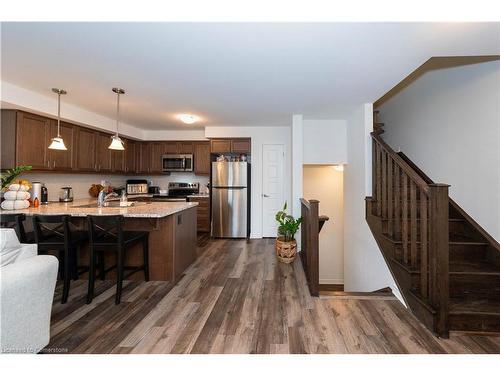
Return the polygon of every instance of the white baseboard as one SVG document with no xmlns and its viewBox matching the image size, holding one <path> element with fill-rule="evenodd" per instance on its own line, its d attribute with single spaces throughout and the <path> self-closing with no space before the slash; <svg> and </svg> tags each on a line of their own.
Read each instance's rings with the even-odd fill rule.
<svg viewBox="0 0 500 375">
<path fill-rule="evenodd" d="M 342 279 L 325 279 L 321 278 L 320 280 L 319 278 L 319 284 L 344 284 L 344 280 Z"/>
</svg>

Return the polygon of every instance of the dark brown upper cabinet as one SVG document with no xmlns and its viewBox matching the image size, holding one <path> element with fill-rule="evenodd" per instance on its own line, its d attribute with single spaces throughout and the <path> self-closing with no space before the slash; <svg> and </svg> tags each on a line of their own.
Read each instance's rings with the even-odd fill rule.
<svg viewBox="0 0 500 375">
<path fill-rule="evenodd" d="M 200 175 L 209 175 L 210 173 L 211 162 L 210 157 L 210 141 L 204 142 L 194 142 L 194 173 Z"/>
<path fill-rule="evenodd" d="M 22 112 L 17 112 L 16 130 L 16 152 L 15 165 L 31 165 L 34 170 L 47 170 L 51 169 L 49 157 L 49 151 L 48 147 L 50 143 L 51 126 L 54 120 L 33 114 Z"/>
<path fill-rule="evenodd" d="M 173 142 L 167 141 L 169 142 L 165 142 L 164 154 L 178 154 L 180 153 L 179 148 L 179 142 Z"/>
<path fill-rule="evenodd" d="M 229 139 L 213 139 L 209 142 L 211 142 L 211 152 L 214 153 L 230 153 L 231 151 L 231 140 Z"/>
<path fill-rule="evenodd" d="M 194 153 L 193 142 L 186 142 L 182 141 L 184 142 L 179 142 L 179 146 L 178 146 L 180 155 L 181 154 L 192 154 Z"/>
<path fill-rule="evenodd" d="M 109 148 L 111 141 L 110 135 L 105 133 L 97 132 L 96 149 L 96 158 L 97 170 L 100 172 L 112 172 L 111 154 L 111 150 Z"/>
<path fill-rule="evenodd" d="M 98 171 L 96 160 L 96 146 L 97 132 L 93 130 L 82 127 L 77 127 L 76 135 L 75 148 L 75 162 L 77 171 L 88 172 L 93 172 Z"/>
<path fill-rule="evenodd" d="M 136 149 L 137 147 L 137 142 L 130 140 L 125 140 L 125 165 L 124 172 L 131 174 L 135 174 L 137 171 L 137 155 L 138 153 Z"/>
<path fill-rule="evenodd" d="M 166 153 L 167 146 L 166 142 L 152 142 L 151 145 L 151 161 L 150 172 L 155 173 L 161 173 L 162 171 L 162 156 Z"/>
<path fill-rule="evenodd" d="M 141 142 L 139 143 L 140 153 L 139 164 L 138 173 L 150 173 L 151 169 L 152 148 L 152 144 L 148 142 Z"/>
<path fill-rule="evenodd" d="M 210 141 L 136 141 L 123 138 L 125 143 L 125 151 L 112 150 L 108 148 L 111 142 L 111 134 L 66 122 L 61 122 L 60 132 L 67 148 L 66 151 L 48 149 L 51 139 L 57 135 L 57 122 L 53 119 L 22 111 L 2 109 L 0 126 L 1 134 L 1 169 L 13 168 L 17 165 L 31 165 L 34 171 L 71 171 L 75 173 L 151 174 L 162 174 L 162 155 L 169 154 L 194 154 L 194 160 L 193 170 L 195 174 L 204 175 L 210 174 L 211 161 L 210 153 L 250 153 L 251 142 L 249 138 L 236 138 L 214 139 Z"/>
<path fill-rule="evenodd" d="M 221 154 L 225 153 L 246 154 L 251 152 L 251 138 L 228 138 L 226 139 L 211 139 L 210 143 L 211 145 L 211 153 L 216 153 Z"/>
<path fill-rule="evenodd" d="M 113 172 L 125 172 L 125 150 L 110 150 L 111 152 L 111 168 Z"/>
<path fill-rule="evenodd" d="M 75 153 L 76 127 L 71 124 L 64 122 L 60 122 L 60 134 L 63 140 L 67 150 L 54 150 L 48 149 L 48 156 L 50 169 L 59 170 L 73 170 L 75 167 Z M 50 128 L 49 145 L 50 143 L 50 139 L 57 136 L 57 121 L 53 121 Z"/>
<path fill-rule="evenodd" d="M 234 153 L 241 153 L 245 154 L 251 152 L 251 140 L 248 138 L 245 138 L 241 139 L 232 139 L 231 142 L 231 152 Z"/>
</svg>

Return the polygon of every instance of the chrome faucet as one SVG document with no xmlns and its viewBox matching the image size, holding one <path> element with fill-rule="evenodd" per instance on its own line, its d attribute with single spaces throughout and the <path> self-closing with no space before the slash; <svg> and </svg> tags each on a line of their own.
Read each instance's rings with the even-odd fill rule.
<svg viewBox="0 0 500 375">
<path fill-rule="evenodd" d="M 105 190 L 101 190 L 100 194 L 99 192 L 97 203 L 98 207 L 104 207 L 107 200 L 112 197 L 118 197 L 118 194 L 114 192 L 107 194 L 103 191 Z"/>
</svg>

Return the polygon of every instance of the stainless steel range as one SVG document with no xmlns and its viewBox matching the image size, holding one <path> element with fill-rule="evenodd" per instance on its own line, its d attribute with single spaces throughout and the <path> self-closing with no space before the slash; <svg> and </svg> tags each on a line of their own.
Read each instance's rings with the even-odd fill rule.
<svg viewBox="0 0 500 375">
<path fill-rule="evenodd" d="M 155 200 L 170 201 L 186 201 L 189 196 L 199 193 L 199 183 L 170 182 L 168 186 L 168 194 L 154 194 L 153 197 Z"/>
</svg>

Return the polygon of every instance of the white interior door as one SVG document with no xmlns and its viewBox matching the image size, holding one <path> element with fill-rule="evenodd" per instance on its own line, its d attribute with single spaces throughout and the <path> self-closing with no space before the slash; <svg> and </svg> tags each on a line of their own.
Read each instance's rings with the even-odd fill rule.
<svg viewBox="0 0 500 375">
<path fill-rule="evenodd" d="M 262 232 L 264 237 L 276 237 L 277 233 L 277 224 L 275 218 L 276 212 L 282 208 L 284 203 L 284 144 L 274 144 L 272 145 L 263 145 L 263 182 L 262 191 L 263 219 L 262 217 L 263 225 Z"/>
</svg>

